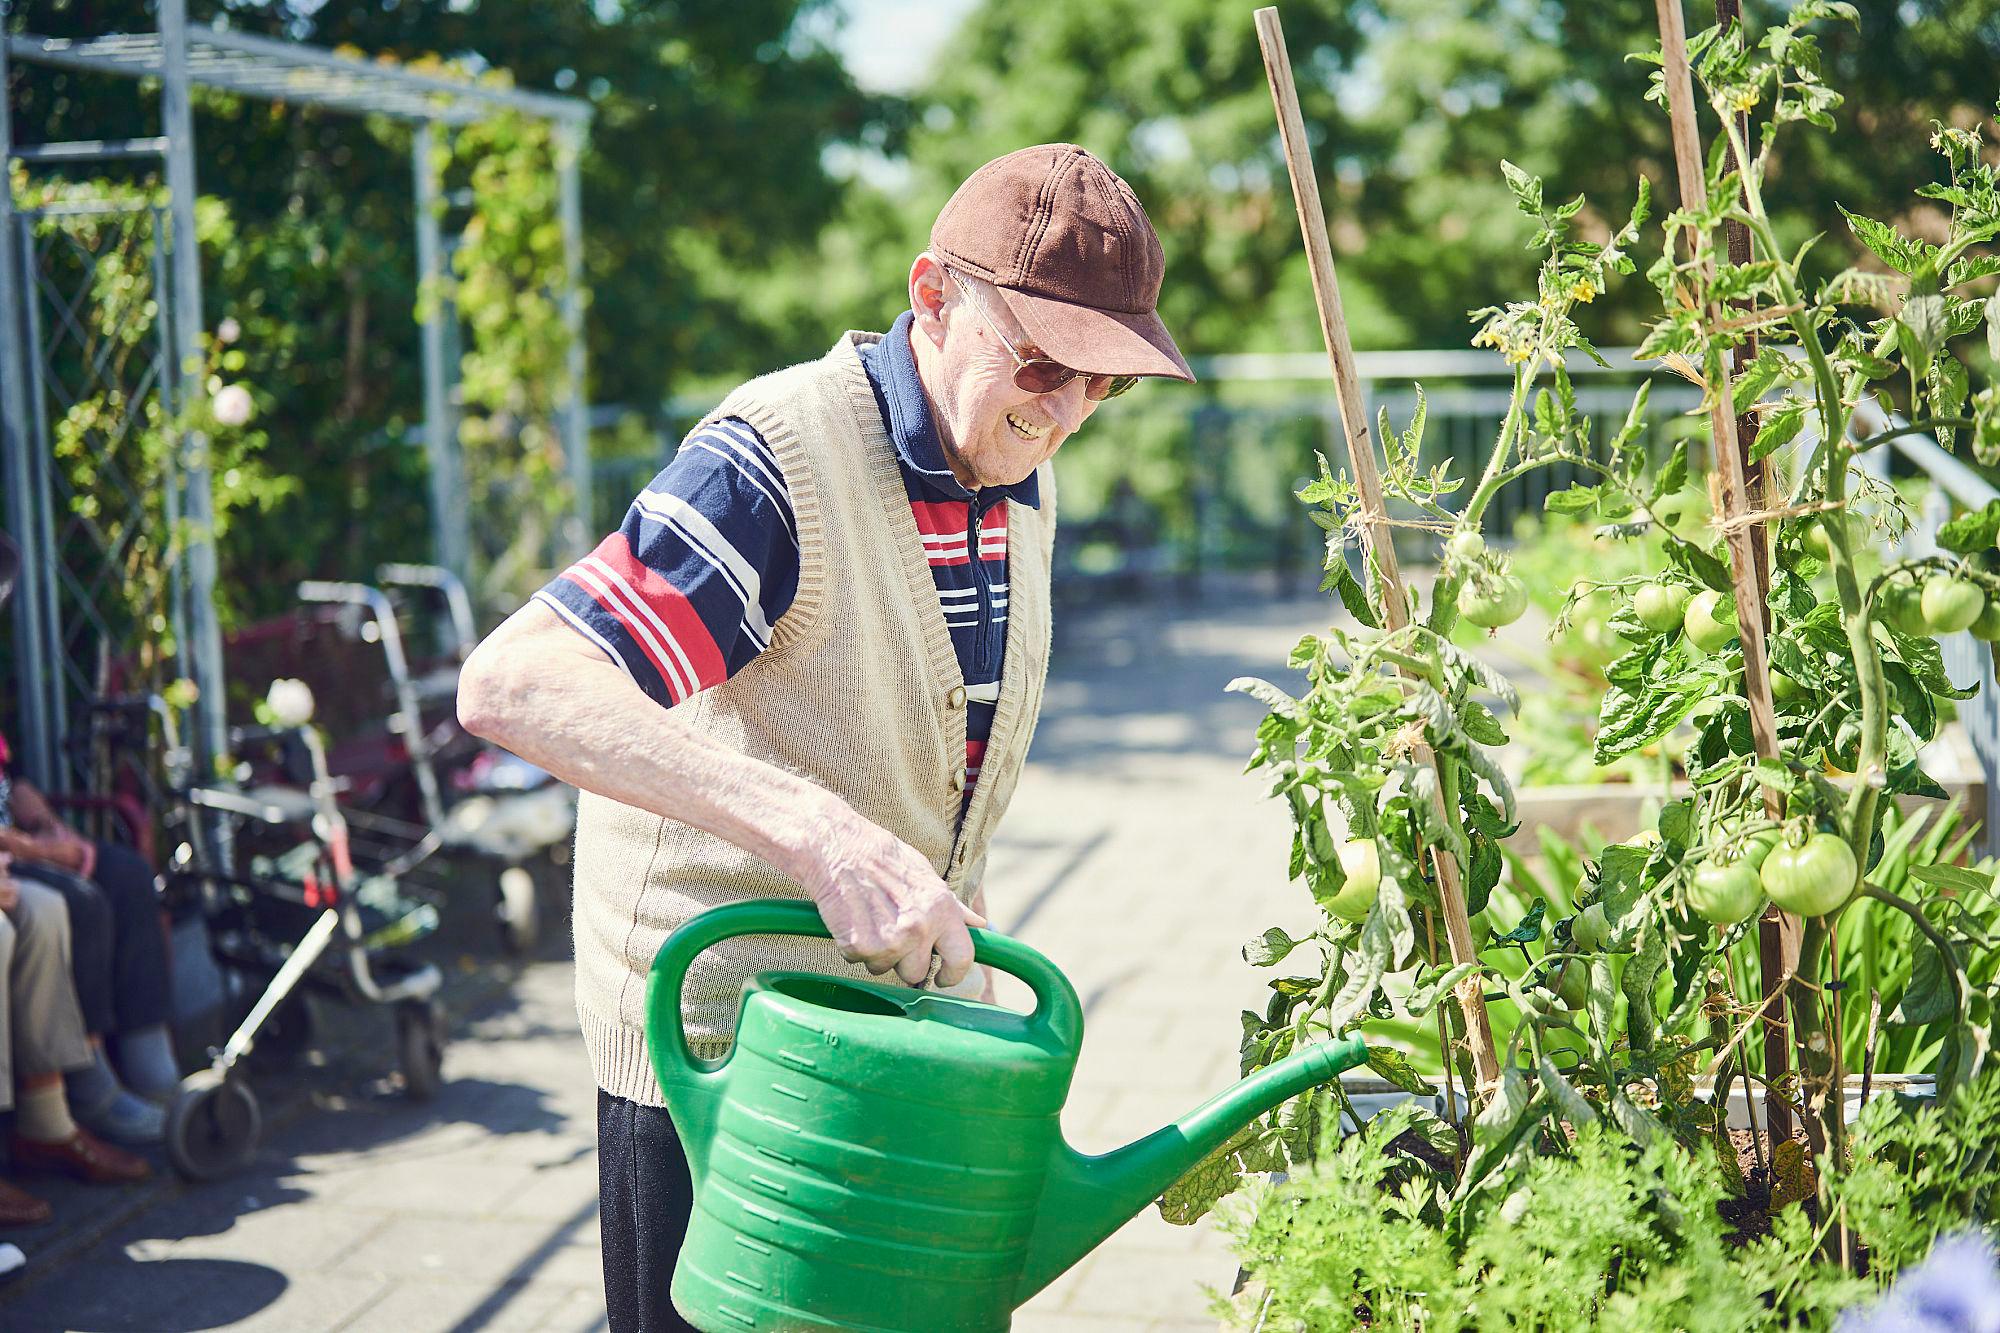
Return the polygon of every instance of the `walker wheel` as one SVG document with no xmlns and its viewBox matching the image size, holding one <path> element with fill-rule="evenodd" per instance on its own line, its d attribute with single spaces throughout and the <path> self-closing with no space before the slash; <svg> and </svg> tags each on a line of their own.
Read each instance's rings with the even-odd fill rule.
<svg viewBox="0 0 2000 1333">
<path fill-rule="evenodd" d="M 437 1096 L 443 1085 L 442 1062 L 447 1036 L 447 1023 L 442 1003 L 434 999 L 406 1000 L 396 1006 L 399 1057 L 407 1095 L 416 1102 L 429 1102 Z"/>
<path fill-rule="evenodd" d="M 168 1111 L 165 1128 L 167 1154 L 175 1171 L 188 1181 L 203 1182 L 219 1179 L 243 1168 L 253 1156 L 261 1138 L 261 1113 L 255 1096 L 246 1083 L 212 1067 L 195 1072 L 183 1080 L 178 1094 Z"/>
<path fill-rule="evenodd" d="M 514 957 L 524 956 L 532 952 L 539 938 L 539 911 L 534 880 L 529 871 L 522 866 L 510 866 L 499 874 L 495 914 L 504 951 Z"/>
</svg>

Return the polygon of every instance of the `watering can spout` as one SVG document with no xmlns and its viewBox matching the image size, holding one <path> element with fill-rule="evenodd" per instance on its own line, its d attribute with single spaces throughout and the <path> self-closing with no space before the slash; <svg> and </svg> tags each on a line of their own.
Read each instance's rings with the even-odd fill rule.
<svg viewBox="0 0 2000 1333">
<path fill-rule="evenodd" d="M 1360 1037 L 1314 1045 L 1262 1070 L 1221 1093 L 1180 1120 L 1126 1146 L 1099 1156 L 1080 1155 L 1058 1140 L 1015 1301 L 1024 1302 L 1083 1257 L 1250 1120 L 1294 1096 L 1365 1063 L 1368 1054 Z"/>
</svg>

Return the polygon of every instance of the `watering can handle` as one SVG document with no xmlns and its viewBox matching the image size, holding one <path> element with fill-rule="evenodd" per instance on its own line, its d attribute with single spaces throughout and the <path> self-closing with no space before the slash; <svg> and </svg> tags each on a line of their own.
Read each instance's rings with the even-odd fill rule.
<svg viewBox="0 0 2000 1333">
<path fill-rule="evenodd" d="M 681 996 L 687 970 L 701 953 L 727 939 L 747 935 L 783 935 L 832 938 L 815 904 L 787 899 L 754 899 L 709 909 L 680 926 L 662 945 L 651 968 L 648 991 L 648 1029 L 653 1038 L 652 1061 L 663 1088 L 689 1074 L 713 1074 L 721 1062 L 698 1060 L 688 1048 L 681 1010 Z M 1073 1051 L 1082 1041 L 1082 1008 L 1073 988 L 1057 967 L 1041 953 L 1010 937 L 987 930 L 971 928 L 975 959 L 1016 976 L 1030 987 L 1038 1000 L 1030 1022 Z"/>
</svg>

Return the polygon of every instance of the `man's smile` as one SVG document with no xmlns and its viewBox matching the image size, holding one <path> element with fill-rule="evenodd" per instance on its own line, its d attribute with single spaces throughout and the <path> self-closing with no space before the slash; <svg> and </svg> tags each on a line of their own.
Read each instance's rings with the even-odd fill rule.
<svg viewBox="0 0 2000 1333">
<path fill-rule="evenodd" d="M 1031 423 L 1016 413 L 1008 412 L 1006 416 L 1007 424 L 1016 436 L 1026 441 L 1037 441 L 1045 438 L 1052 429 L 1052 425 Z"/>
</svg>

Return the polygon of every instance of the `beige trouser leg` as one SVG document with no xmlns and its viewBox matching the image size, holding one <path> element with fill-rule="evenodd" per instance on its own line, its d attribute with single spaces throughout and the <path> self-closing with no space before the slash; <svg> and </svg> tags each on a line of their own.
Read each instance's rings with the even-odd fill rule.
<svg viewBox="0 0 2000 1333">
<path fill-rule="evenodd" d="M 8 913 L 12 948 L 5 983 L 5 1029 L 12 1048 L 12 1067 L 7 1083 L 10 1095 L 13 1077 L 24 1078 L 83 1067 L 91 1062 L 92 1055 L 72 978 L 70 920 L 61 892 L 27 879 L 19 879 L 19 904 Z"/>
</svg>

